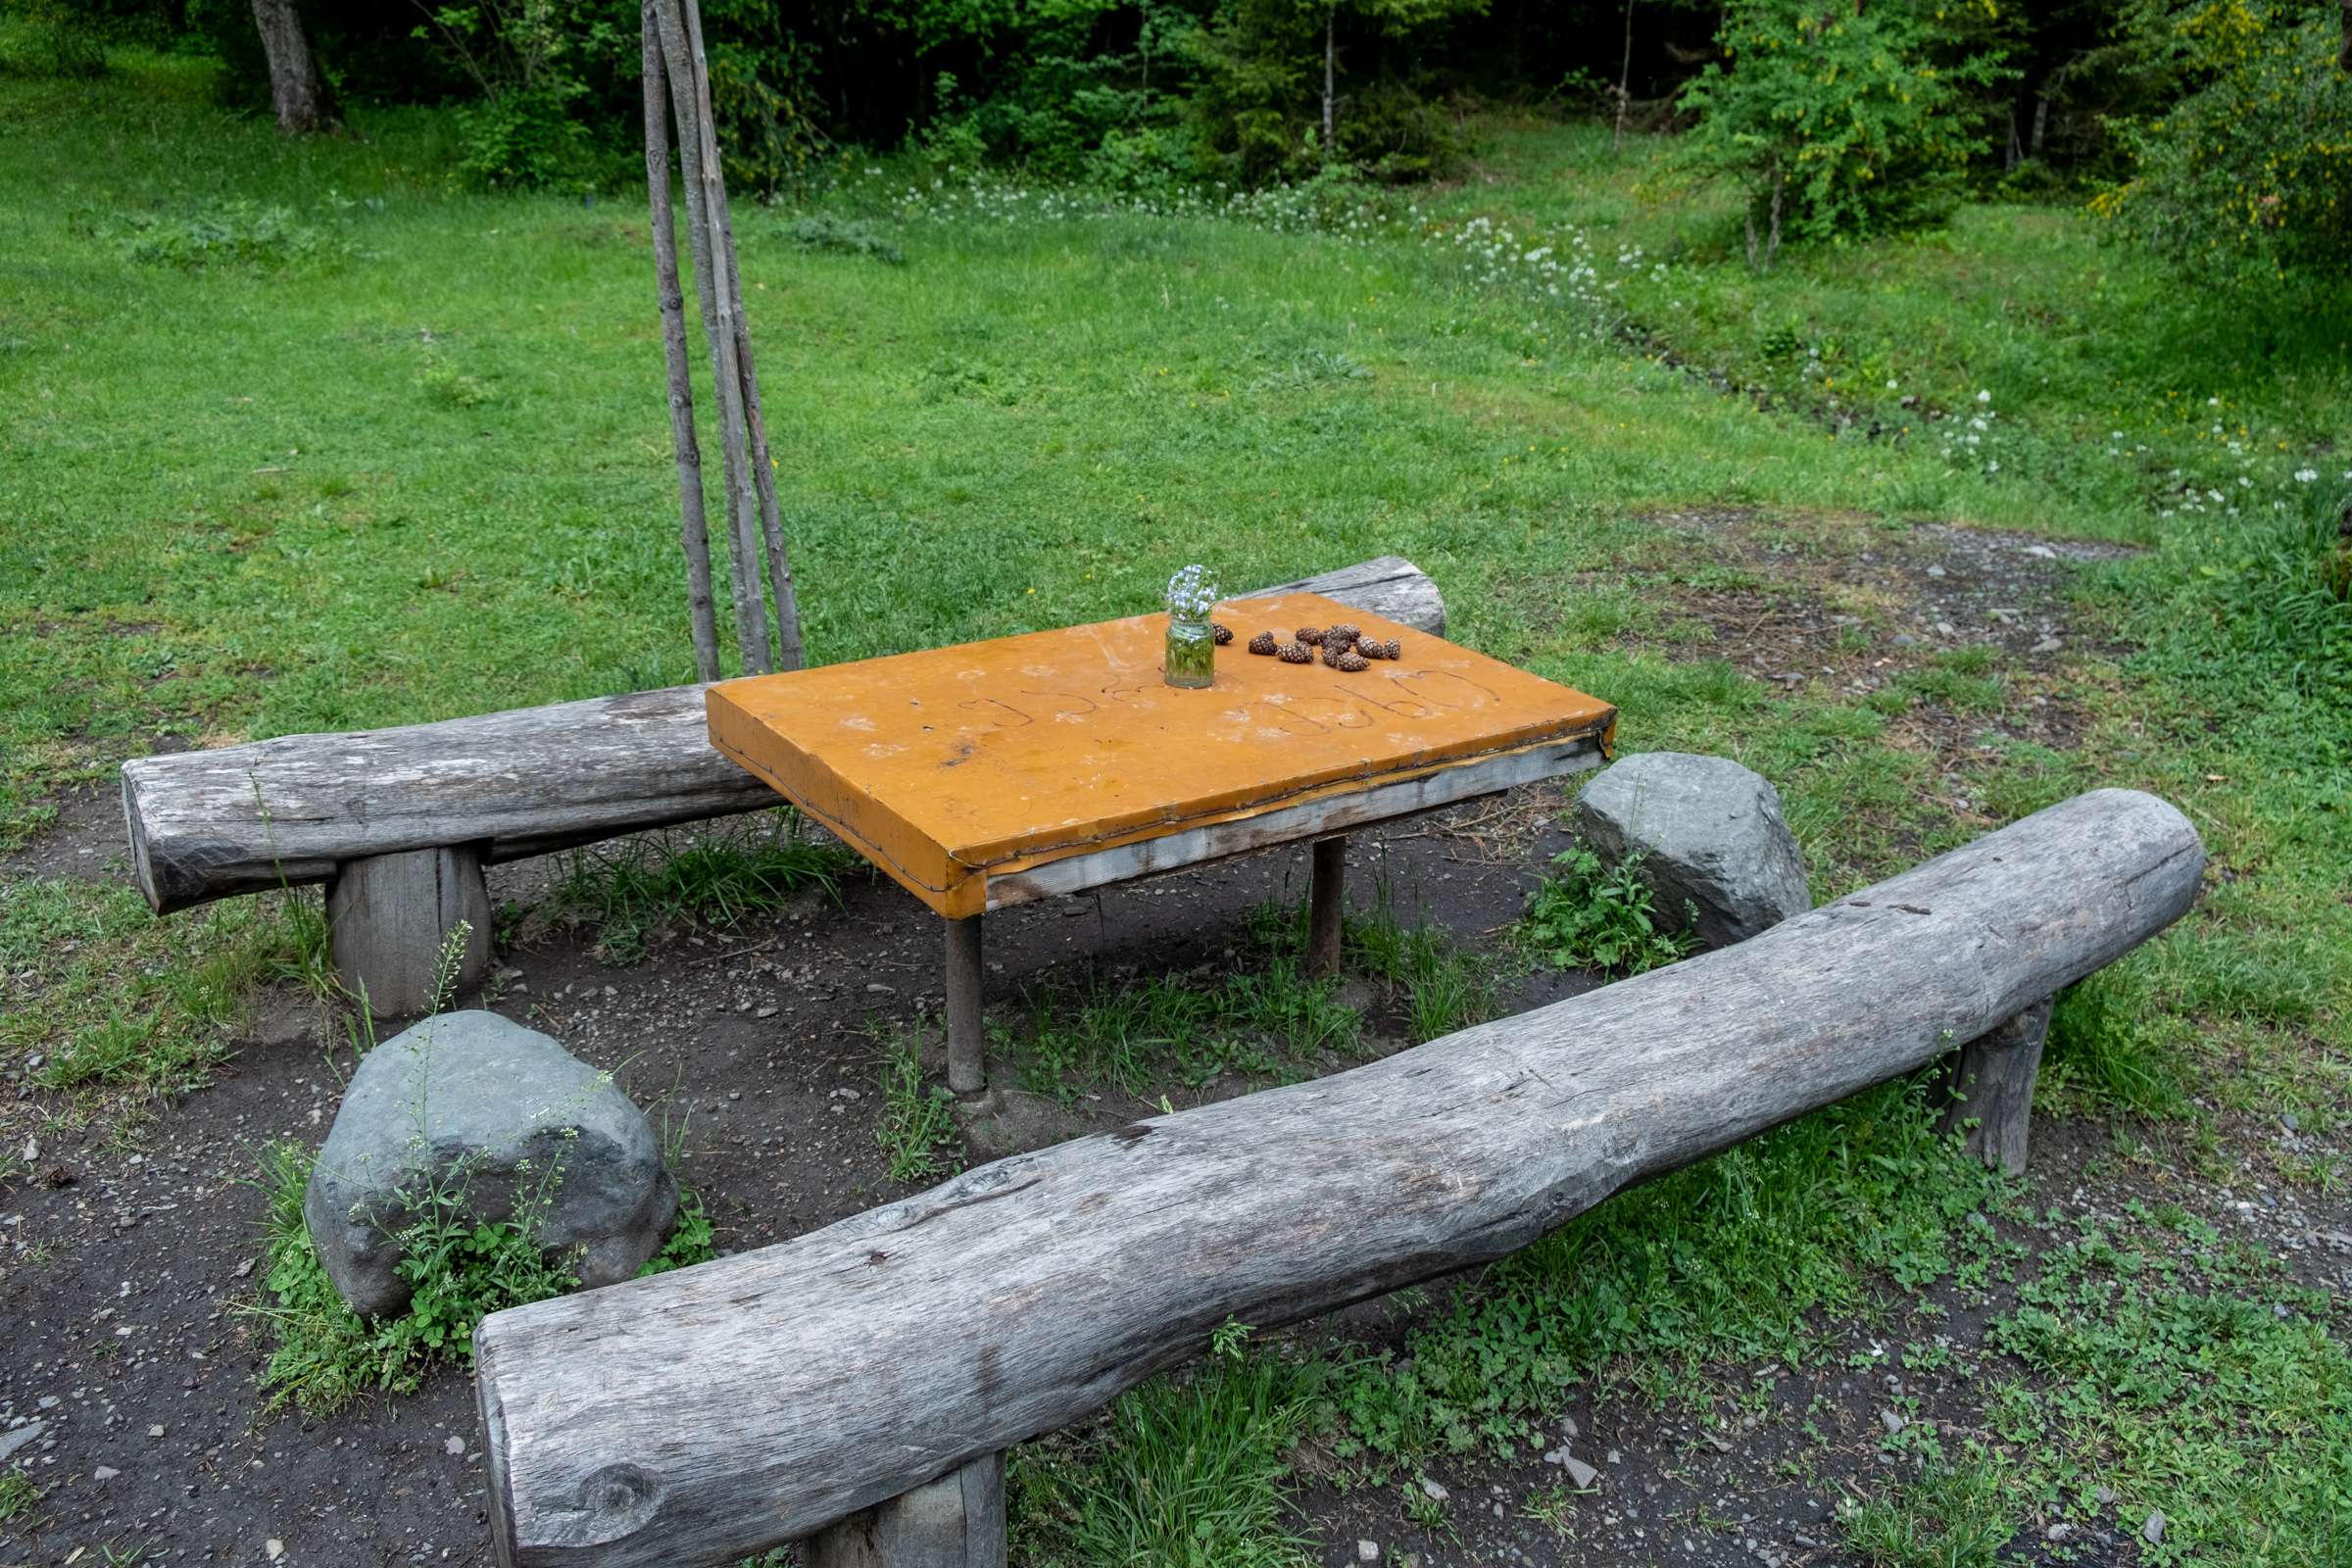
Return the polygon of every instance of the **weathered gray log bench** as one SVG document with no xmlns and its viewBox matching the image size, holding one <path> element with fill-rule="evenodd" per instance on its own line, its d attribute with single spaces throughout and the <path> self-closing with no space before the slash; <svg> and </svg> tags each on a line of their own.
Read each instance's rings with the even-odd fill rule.
<svg viewBox="0 0 2352 1568">
<path fill-rule="evenodd" d="M 429 1006 L 437 952 L 460 919 L 472 927 L 460 984 L 477 983 L 487 967 L 492 923 L 483 867 L 634 832 L 774 808 L 776 793 L 710 747 L 707 733 L 705 686 L 699 684 L 374 731 L 291 735 L 236 747 L 135 759 L 122 766 L 122 798 L 135 879 L 157 913 L 289 885 L 325 883 L 334 962 L 345 983 L 387 1015 Z M 1445 631 L 1444 604 L 1433 582 L 1409 562 L 1390 556 L 1262 591 L 1308 591 L 1437 635 Z"/>
<path fill-rule="evenodd" d="M 2175 808 L 2144 793 L 2105 790 L 2079 797 L 1746 942 L 1331 1077 L 1160 1117 L 981 1167 L 931 1191 L 766 1249 L 673 1273 L 493 1314 L 476 1329 L 476 1373 L 499 1559 L 520 1565 L 721 1564 L 803 1540 L 811 1568 L 1003 1568 L 1004 1448 L 1086 1416 L 1145 1377 L 1198 1352 L 1220 1324 L 1287 1322 L 1505 1254 L 1620 1191 L 1961 1049 L 1959 1082 L 1982 1086 L 1962 1111 L 1997 1122 L 1984 1148 L 2022 1156 L 2033 1066 L 2049 997 L 2151 937 L 2190 908 L 2205 861 L 2197 834 Z"/>
</svg>

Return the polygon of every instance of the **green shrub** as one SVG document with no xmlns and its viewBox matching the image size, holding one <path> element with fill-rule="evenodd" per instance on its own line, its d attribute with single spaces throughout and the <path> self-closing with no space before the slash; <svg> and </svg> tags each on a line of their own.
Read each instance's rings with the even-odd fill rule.
<svg viewBox="0 0 2352 1568">
<path fill-rule="evenodd" d="M 1924 15 L 1892 6 L 1851 14 L 1788 0 L 1735 0 L 1716 37 L 1730 65 L 1711 64 L 1684 91 L 1677 106 L 1698 122 L 1677 151 L 1676 172 L 1701 181 L 1730 180 L 1744 194 L 1746 244 L 1751 265 L 1771 265 L 1784 234 L 1809 242 L 1916 228 L 1942 221 L 1959 202 L 1968 162 L 1986 148 L 1968 95 L 2007 76 L 1996 49 L 1958 53 L 1953 33 Z"/>
<path fill-rule="evenodd" d="M 2338 68 L 2335 57 L 2341 41 L 2335 0 L 2197 0 L 2183 7 L 2154 9 L 2145 21 L 2149 48 L 2170 58 L 2192 89 L 2160 114 L 2120 127 L 2134 161 L 2133 176 L 2094 197 L 2092 209 L 2112 221 L 2118 231 L 2195 273 L 2223 281 L 2251 274 L 2278 278 L 2297 271 L 2328 275 L 2352 274 L 2352 74 Z"/>
<path fill-rule="evenodd" d="M 95 77 L 106 73 L 106 59 L 101 40 L 94 31 L 71 16 L 67 7 L 56 0 L 42 0 L 38 3 L 15 6 L 13 15 L 0 17 L 0 75 L 42 77 Z"/>
<path fill-rule="evenodd" d="M 1579 844 L 1553 858 L 1557 870 L 1535 891 L 1520 930 L 1522 941 L 1560 967 L 1589 967 L 1606 972 L 1633 974 L 1679 960 L 1692 945 L 1690 937 L 1658 929 L 1653 909 L 1654 893 L 1642 872 L 1642 856 L 1630 856 L 1610 868 L 1592 848 Z"/>
</svg>

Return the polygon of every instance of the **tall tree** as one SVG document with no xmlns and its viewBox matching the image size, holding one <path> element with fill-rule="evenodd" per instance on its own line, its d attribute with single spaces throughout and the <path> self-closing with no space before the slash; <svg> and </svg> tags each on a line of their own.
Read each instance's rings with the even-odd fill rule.
<svg viewBox="0 0 2352 1568">
<path fill-rule="evenodd" d="M 270 78 L 273 109 L 280 131 L 297 134 L 335 128 L 341 121 L 330 89 L 319 73 L 306 35 L 295 0 L 251 0 Z"/>
</svg>

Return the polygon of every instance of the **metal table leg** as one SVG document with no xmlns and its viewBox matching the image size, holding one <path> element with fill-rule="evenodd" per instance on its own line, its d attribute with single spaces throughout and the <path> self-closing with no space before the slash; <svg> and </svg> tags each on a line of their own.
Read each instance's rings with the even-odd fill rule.
<svg viewBox="0 0 2352 1568">
<path fill-rule="evenodd" d="M 950 1088 L 961 1099 L 974 1099 L 986 1093 L 982 1019 L 982 915 L 946 921 L 946 1004 Z"/>
<path fill-rule="evenodd" d="M 1347 839 L 1341 836 L 1318 840 L 1312 846 L 1309 928 L 1305 967 L 1310 978 L 1322 978 L 1340 972 L 1342 950 L 1344 888 Z"/>
</svg>

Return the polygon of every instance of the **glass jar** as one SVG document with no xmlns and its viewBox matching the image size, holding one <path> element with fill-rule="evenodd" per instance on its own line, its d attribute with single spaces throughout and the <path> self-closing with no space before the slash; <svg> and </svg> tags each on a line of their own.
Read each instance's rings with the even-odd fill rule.
<svg viewBox="0 0 2352 1568">
<path fill-rule="evenodd" d="M 1163 599 L 1170 617 L 1165 637 L 1163 677 L 1167 686 L 1200 690 L 1214 685 L 1215 631 L 1210 617 L 1219 592 L 1206 567 L 1196 564 L 1183 568 L 1170 577 Z"/>
<path fill-rule="evenodd" d="M 1211 621 L 1206 614 L 1194 615 L 1179 612 L 1171 612 L 1165 641 L 1163 671 L 1166 684 L 1172 687 L 1197 689 L 1212 687 L 1214 681 L 1214 659 L 1215 645 Z"/>
</svg>

